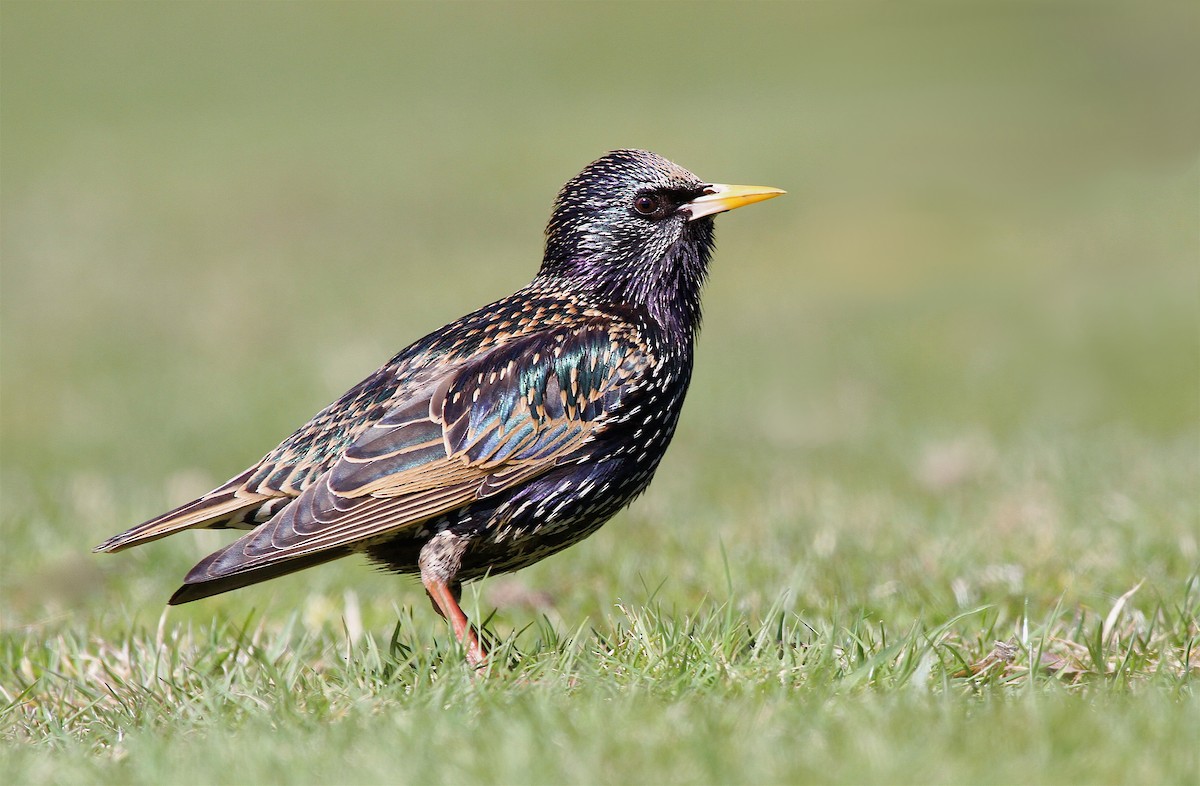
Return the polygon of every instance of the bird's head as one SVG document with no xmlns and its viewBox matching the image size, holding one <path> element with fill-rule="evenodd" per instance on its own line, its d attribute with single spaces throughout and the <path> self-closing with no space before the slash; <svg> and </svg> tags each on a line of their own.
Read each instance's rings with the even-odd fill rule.
<svg viewBox="0 0 1200 786">
<path fill-rule="evenodd" d="M 693 329 L 699 321 L 699 298 L 713 244 L 713 215 L 782 194 L 778 189 L 753 186 L 733 186 L 709 183 L 655 153 L 639 150 L 615 150 L 595 161 L 564 185 L 559 193 L 546 232 L 546 250 L 539 276 L 545 282 L 615 302 L 644 306 L 663 326 Z"/>
</svg>

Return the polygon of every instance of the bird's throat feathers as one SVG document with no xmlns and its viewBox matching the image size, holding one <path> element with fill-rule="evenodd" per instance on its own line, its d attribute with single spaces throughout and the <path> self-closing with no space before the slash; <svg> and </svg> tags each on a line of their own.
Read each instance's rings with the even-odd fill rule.
<svg viewBox="0 0 1200 786">
<path fill-rule="evenodd" d="M 713 221 L 703 219 L 680 226 L 681 230 L 671 243 L 642 245 L 613 243 L 610 235 L 604 242 L 586 236 L 565 247 L 547 243 L 547 252 L 538 279 L 554 288 L 563 288 L 578 292 L 598 301 L 645 311 L 667 332 L 683 338 L 693 337 L 701 322 L 701 295 L 714 245 Z"/>
</svg>

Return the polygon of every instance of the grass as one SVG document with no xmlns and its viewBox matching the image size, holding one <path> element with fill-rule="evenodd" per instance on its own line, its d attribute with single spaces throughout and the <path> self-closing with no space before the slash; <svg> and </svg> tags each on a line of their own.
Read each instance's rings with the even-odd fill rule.
<svg viewBox="0 0 1200 786">
<path fill-rule="evenodd" d="M 1182 781 L 1197 756 L 1188 742 L 1198 714 L 1188 686 L 1190 638 L 1179 642 L 1174 633 L 1194 623 L 1194 608 L 1160 608 L 1142 624 L 1063 613 L 1029 625 L 1009 648 L 987 641 L 995 632 L 995 612 L 979 608 L 930 629 L 921 624 L 897 633 L 856 613 L 813 622 L 774 609 L 754 628 L 729 604 L 706 603 L 698 612 L 669 612 L 652 602 L 622 609 L 597 627 L 562 636 L 546 622 L 500 643 L 488 675 L 473 677 L 456 650 L 404 617 L 389 639 L 334 628 L 307 631 L 296 614 L 274 630 L 256 614 L 241 622 L 172 627 L 165 614 L 157 626 L 128 628 L 118 645 L 68 632 L 40 642 L 9 643 L 6 659 L 19 665 L 21 692 L 5 711 L 22 737 L 53 753 L 51 770 L 27 749 L 14 758 L 32 780 L 153 780 L 168 772 L 176 782 L 288 779 L 426 782 L 556 782 L 581 778 L 618 782 L 646 780 L 739 782 L 846 781 L 870 779 L 1005 781 L 1037 772 L 1040 780 Z M 1131 756 L 1129 740 L 1154 741 Z"/>
<path fill-rule="evenodd" d="M 1195 782 L 1200 714 L 1200 352 L 1194 12 L 1189 6 L 866 5 L 642 6 L 166 6 L 5 3 L 1 11 L 0 348 L 0 768 L 11 783 L 411 782 L 416 783 Z M 352 559 L 164 613 L 163 603 L 190 565 L 227 539 L 219 532 L 190 533 L 112 557 L 88 553 L 102 538 L 209 488 L 253 459 L 407 341 L 521 284 L 532 271 L 551 193 L 593 155 L 620 144 L 652 147 L 709 177 L 782 186 L 789 196 L 722 219 L 695 379 L 677 438 L 649 492 L 589 540 L 525 571 L 468 586 L 466 604 L 497 652 L 487 674 L 474 676 L 415 582 L 373 573 Z"/>
</svg>

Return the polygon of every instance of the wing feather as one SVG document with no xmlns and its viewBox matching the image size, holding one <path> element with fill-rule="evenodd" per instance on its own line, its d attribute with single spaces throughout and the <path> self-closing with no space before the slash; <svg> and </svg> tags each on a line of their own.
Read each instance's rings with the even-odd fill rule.
<svg viewBox="0 0 1200 786">
<path fill-rule="evenodd" d="M 113 552 L 158 539 L 188 528 L 222 526 L 257 509 L 273 497 L 247 490 L 244 484 L 252 470 L 247 470 L 202 497 L 175 508 L 112 537 L 94 548 L 94 552 Z"/>
<path fill-rule="evenodd" d="M 200 562 L 186 578 L 188 584 L 223 581 L 234 575 L 256 571 L 273 575 L 266 567 L 289 560 L 309 559 L 321 551 L 360 547 L 523 483 L 562 464 L 585 459 L 587 444 L 598 437 L 623 398 L 636 388 L 639 375 L 655 361 L 634 335 L 617 334 L 604 322 L 512 341 L 450 371 L 397 405 L 357 437 L 330 469 L 267 523 Z"/>
</svg>

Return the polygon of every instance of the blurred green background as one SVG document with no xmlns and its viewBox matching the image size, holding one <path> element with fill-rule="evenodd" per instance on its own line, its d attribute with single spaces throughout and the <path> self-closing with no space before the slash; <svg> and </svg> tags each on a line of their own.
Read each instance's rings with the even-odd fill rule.
<svg viewBox="0 0 1200 786">
<path fill-rule="evenodd" d="M 922 608 L 1112 598 L 1143 578 L 1174 593 L 1196 568 L 1200 458 L 1198 13 L 1195 4 L 857 3 L 723 4 L 231 4 L 5 3 L 2 10 L 0 172 L 2 287 L 0 612 L 6 627 L 89 619 L 118 609 L 153 618 L 190 564 L 226 539 L 219 533 L 188 534 L 117 556 L 91 556 L 93 544 L 234 474 L 410 340 L 528 281 L 540 260 L 542 230 L 556 189 L 590 160 L 615 147 L 651 148 L 711 180 L 781 186 L 789 196 L 721 219 L 696 375 L 677 440 L 649 494 L 588 542 L 513 578 L 486 582 L 481 606 L 500 606 L 498 624 L 524 625 L 539 608 L 573 629 L 623 596 L 689 604 L 730 584 L 740 605 L 759 609 L 784 592 L 797 611 L 856 605 L 902 616 Z M 353 560 L 174 612 L 185 617 L 304 606 L 319 624 L 337 618 L 343 593 L 358 592 L 369 625 L 386 630 L 397 606 L 424 604 L 416 584 L 375 577 Z"/>
</svg>

